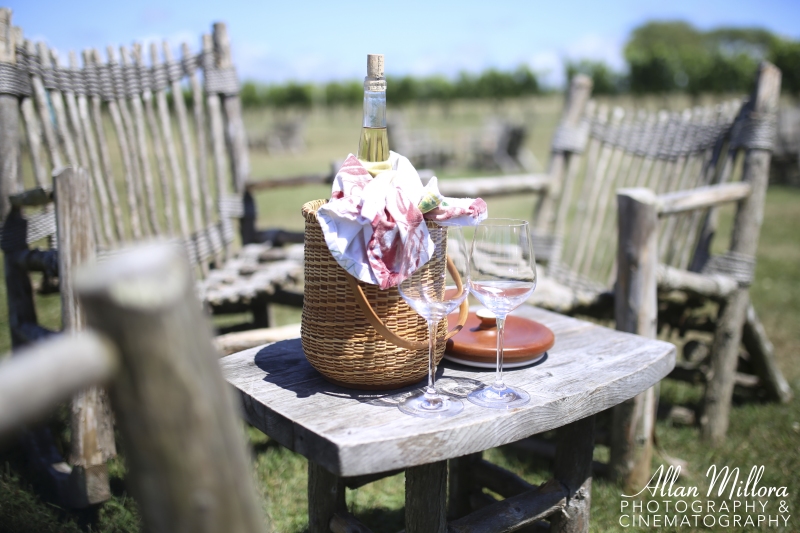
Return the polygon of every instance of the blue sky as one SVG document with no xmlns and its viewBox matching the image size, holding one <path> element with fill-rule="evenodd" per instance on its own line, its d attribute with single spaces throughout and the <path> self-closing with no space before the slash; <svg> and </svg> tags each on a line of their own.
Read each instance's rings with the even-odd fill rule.
<svg viewBox="0 0 800 533">
<path fill-rule="evenodd" d="M 227 22 L 236 63 L 241 77 L 268 82 L 350 79 L 364 75 L 366 53 L 385 53 L 387 73 L 424 75 L 437 74 L 453 75 L 462 70 L 477 72 L 489 67 L 508 69 L 524 63 L 543 75 L 546 82 L 555 85 L 562 83 L 564 59 L 592 58 L 605 60 L 618 69 L 624 67 L 622 49 L 631 29 L 650 19 L 682 19 L 704 30 L 724 25 L 763 27 L 783 36 L 800 39 L 800 0 L 671 0 L 545 1 L 462 0 L 348 1 L 332 2 L 279 0 L 249 1 L 164 0 L 160 2 L 16 0 L 4 3 L 13 10 L 13 24 L 22 26 L 26 37 L 45 41 L 61 52 L 165 38 L 175 43 L 186 41 L 195 49 L 199 44 L 199 34 L 209 30 L 212 22 L 219 20 Z"/>
</svg>

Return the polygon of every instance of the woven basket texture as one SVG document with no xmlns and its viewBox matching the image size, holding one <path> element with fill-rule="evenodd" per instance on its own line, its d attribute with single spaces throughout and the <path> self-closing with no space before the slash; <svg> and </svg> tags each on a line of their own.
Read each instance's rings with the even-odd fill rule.
<svg viewBox="0 0 800 533">
<path fill-rule="evenodd" d="M 386 339 L 372 327 L 357 303 L 356 296 L 348 284 L 348 273 L 336 262 L 327 246 L 316 216 L 317 209 L 327 200 L 316 200 L 305 204 L 302 209 L 305 222 L 304 270 L 305 274 L 304 299 L 301 326 L 302 346 L 309 363 L 331 382 L 351 388 L 374 390 L 391 390 L 419 382 L 428 375 L 428 349 L 412 350 L 401 348 Z M 412 342 L 424 342 L 427 347 L 428 333 L 426 321 L 408 306 L 396 288 L 381 291 L 376 285 L 359 282 L 369 303 L 386 326 L 400 337 Z M 445 244 L 446 232 L 436 224 L 428 222 L 428 229 L 436 245 L 435 256 L 412 276 L 433 276 L 440 281 L 446 266 Z M 435 359 L 437 366 L 443 356 L 446 344 L 437 341 Z M 437 337 L 441 339 L 447 334 L 447 321 L 442 320 L 438 326 Z"/>
</svg>

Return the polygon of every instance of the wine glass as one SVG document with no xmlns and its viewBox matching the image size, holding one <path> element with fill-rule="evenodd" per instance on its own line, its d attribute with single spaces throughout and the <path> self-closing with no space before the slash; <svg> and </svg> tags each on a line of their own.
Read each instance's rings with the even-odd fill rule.
<svg viewBox="0 0 800 533">
<path fill-rule="evenodd" d="M 468 250 L 460 226 L 442 226 L 430 232 L 435 245 L 434 257 L 445 252 L 447 256 L 446 264 L 431 260 L 428 267 L 420 269 L 398 285 L 399 293 L 412 309 L 426 320 L 429 333 L 428 385 L 421 393 L 410 396 L 398 404 L 399 409 L 406 414 L 427 418 L 443 418 L 456 415 L 463 410 L 463 404 L 460 400 L 439 394 L 435 388 L 435 362 L 436 334 L 439 322 L 444 319 L 464 302 L 469 292 L 469 269 Z"/>
<path fill-rule="evenodd" d="M 494 383 L 472 392 L 467 396 L 470 402 L 487 408 L 508 409 L 529 403 L 530 397 L 525 391 L 506 385 L 503 380 L 503 348 L 504 326 L 507 315 L 530 297 L 536 287 L 536 276 L 535 261 L 528 223 L 522 220 L 508 219 L 487 219 L 475 228 L 470 257 L 470 289 L 480 302 L 496 316 L 497 330 L 497 353 L 496 376 Z"/>
</svg>

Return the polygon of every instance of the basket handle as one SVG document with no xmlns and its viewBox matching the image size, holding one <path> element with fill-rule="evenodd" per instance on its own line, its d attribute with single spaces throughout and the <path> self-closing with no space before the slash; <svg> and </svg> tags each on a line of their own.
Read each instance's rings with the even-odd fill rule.
<svg viewBox="0 0 800 533">
<path fill-rule="evenodd" d="M 356 297 L 356 301 L 362 311 L 370 324 L 376 331 L 388 341 L 402 348 L 413 350 L 418 350 L 428 348 L 428 342 L 415 342 L 409 341 L 399 336 L 390 330 L 382 321 L 368 302 L 364 293 L 356 278 L 347 273 L 348 282 Z M 460 306 L 459 318 L 456 327 L 445 336 L 445 340 L 449 339 L 460 331 L 466 322 L 469 312 L 469 304 L 468 299 L 465 299 Z M 457 289 L 460 291 L 464 290 L 462 281 L 451 258 L 447 257 L 446 262 L 448 270 L 456 282 Z"/>
</svg>

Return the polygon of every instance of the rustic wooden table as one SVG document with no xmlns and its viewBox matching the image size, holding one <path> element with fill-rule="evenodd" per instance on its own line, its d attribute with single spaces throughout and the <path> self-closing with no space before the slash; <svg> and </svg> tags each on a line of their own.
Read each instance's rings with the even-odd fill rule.
<svg viewBox="0 0 800 533">
<path fill-rule="evenodd" d="M 330 531 L 332 515 L 344 512 L 344 486 L 358 486 L 380 477 L 379 473 L 406 470 L 406 529 L 407 533 L 504 530 L 499 525 L 528 523 L 556 514 L 552 522 L 557 531 L 588 531 L 594 415 L 637 395 L 665 377 L 674 366 L 676 349 L 672 344 L 625 333 L 525 305 L 514 313 L 542 322 L 555 332 L 556 342 L 544 360 L 532 366 L 504 372 L 505 382 L 530 393 L 530 404 L 508 411 L 484 409 L 465 401 L 464 412 L 449 419 L 422 419 L 403 414 L 395 406 L 400 397 L 412 389 L 382 393 L 355 391 L 328 383 L 306 361 L 298 338 L 231 354 L 220 361 L 226 379 L 241 393 L 246 419 L 280 444 L 309 458 L 309 532 Z M 446 524 L 447 460 L 466 456 L 560 427 L 553 481 Z M 480 383 L 491 383 L 494 372 L 446 363 L 440 366 L 438 384 L 456 396 L 463 397 Z M 451 482 L 451 499 L 459 497 L 459 489 Z M 346 531 L 334 522 L 334 530 Z M 460 507 L 451 501 L 451 510 Z"/>
</svg>

